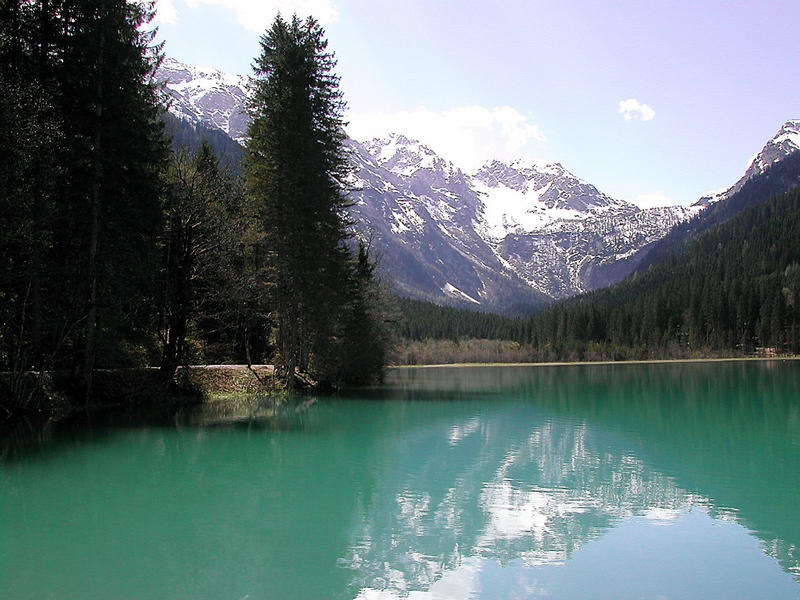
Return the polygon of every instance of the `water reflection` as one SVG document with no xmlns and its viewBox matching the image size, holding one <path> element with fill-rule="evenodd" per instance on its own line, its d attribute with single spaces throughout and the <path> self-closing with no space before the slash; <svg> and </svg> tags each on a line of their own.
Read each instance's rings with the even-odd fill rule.
<svg viewBox="0 0 800 600">
<path fill-rule="evenodd" d="M 394 373 L 386 387 L 330 400 L 307 398 L 280 403 L 249 398 L 148 419 L 144 425 L 131 419 L 79 427 L 49 426 L 31 443 L 16 435 L 0 468 L 0 598 L 307 598 L 432 600 L 438 598 L 694 598 L 798 598 L 799 581 L 800 507 L 800 364 L 744 364 L 403 370 Z"/>
<path fill-rule="evenodd" d="M 565 564 L 577 551 L 612 527 L 642 519 L 644 524 L 680 524 L 688 514 L 702 514 L 709 520 L 743 523 L 762 537 L 762 550 L 779 561 L 788 571 L 800 575 L 797 546 L 798 532 L 794 509 L 780 511 L 798 501 L 797 418 L 795 370 L 782 371 L 763 365 L 723 365 L 724 378 L 719 378 L 719 365 L 670 367 L 661 365 L 640 367 L 528 369 L 428 370 L 401 371 L 394 376 L 394 392 L 415 399 L 431 398 L 453 386 L 462 399 L 478 396 L 485 400 L 457 422 L 416 430 L 385 464 L 397 466 L 384 474 L 377 487 L 380 496 L 353 532 L 352 553 L 341 562 L 358 573 L 353 585 L 359 598 L 401 596 L 414 591 L 432 590 L 436 581 L 456 582 L 473 594 L 487 564 L 503 569 L 515 567 L 499 580 L 526 578 L 523 567 Z M 486 405 L 495 397 L 505 399 L 498 406 Z"/>
</svg>

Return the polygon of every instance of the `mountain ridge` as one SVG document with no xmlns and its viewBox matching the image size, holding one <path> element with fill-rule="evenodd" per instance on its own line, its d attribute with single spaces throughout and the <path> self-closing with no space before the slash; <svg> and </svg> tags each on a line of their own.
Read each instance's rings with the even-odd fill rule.
<svg viewBox="0 0 800 600">
<path fill-rule="evenodd" d="M 487 310 L 509 311 L 517 307 L 530 307 L 597 289 L 620 281 L 645 261 L 649 250 L 677 225 L 688 221 L 714 202 L 697 202 L 692 208 L 679 206 L 644 209 L 623 200 L 611 198 L 557 162 L 546 163 L 518 160 L 507 163 L 491 160 L 471 174 L 465 172 L 421 142 L 398 133 L 362 142 L 347 139 L 352 171 L 347 183 L 352 204 L 348 213 L 358 237 L 371 240 L 373 252 L 380 257 L 380 270 L 397 292 L 407 296 Z M 245 139 L 247 118 L 244 108 L 247 79 L 213 70 L 190 67 L 168 58 L 157 75 L 175 99 L 169 110 L 181 118 L 221 129 L 240 143 Z M 781 159 L 800 145 L 800 121 L 789 121 L 750 165 L 755 170 Z"/>
</svg>

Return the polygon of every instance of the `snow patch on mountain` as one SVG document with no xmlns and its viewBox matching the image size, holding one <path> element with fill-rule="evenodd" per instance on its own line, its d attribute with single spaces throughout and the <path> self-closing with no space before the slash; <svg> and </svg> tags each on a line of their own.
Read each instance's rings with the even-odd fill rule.
<svg viewBox="0 0 800 600">
<path fill-rule="evenodd" d="M 247 95 L 248 77 L 229 74 L 210 67 L 202 67 L 188 66 L 171 58 L 165 58 L 155 75 L 157 81 L 164 83 L 172 99 L 169 109 L 173 114 L 192 123 L 203 123 L 214 127 L 223 131 L 236 141 L 242 143 L 246 137 L 249 120 L 244 107 Z"/>
<path fill-rule="evenodd" d="M 794 119 L 785 122 L 775 136 L 768 141 L 759 153 L 750 160 L 744 175 L 733 185 L 722 191 L 712 192 L 701 197 L 693 206 L 706 207 L 712 204 L 729 198 L 740 190 L 748 180 L 755 176 L 763 173 L 774 164 L 800 149 L 800 120 Z"/>
<path fill-rule="evenodd" d="M 442 292 L 446 294 L 454 297 L 461 300 L 465 300 L 472 303 L 480 305 L 481 302 L 473 298 L 448 282 L 441 288 Z"/>
<path fill-rule="evenodd" d="M 580 218 L 580 212 L 568 209 L 548 208 L 540 199 L 552 186 L 552 182 L 548 182 L 541 188 L 518 190 L 500 185 L 491 186 L 479 181 L 474 185 L 482 200 L 482 209 L 475 227 L 486 239 L 499 240 L 511 233 L 519 234 L 540 229 L 555 220 Z"/>
</svg>

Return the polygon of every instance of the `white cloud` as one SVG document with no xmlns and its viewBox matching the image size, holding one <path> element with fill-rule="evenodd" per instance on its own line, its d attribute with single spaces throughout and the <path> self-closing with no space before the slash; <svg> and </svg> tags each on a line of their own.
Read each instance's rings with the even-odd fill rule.
<svg viewBox="0 0 800 600">
<path fill-rule="evenodd" d="M 678 204 L 674 199 L 661 190 L 638 195 L 632 202 L 641 208 L 649 208 L 670 206 L 674 206 Z"/>
<path fill-rule="evenodd" d="M 144 30 L 150 30 L 154 26 L 162 24 L 176 24 L 178 21 L 178 10 L 173 0 L 157 0 L 155 6 L 156 10 L 155 15 L 150 24 L 144 26 Z M 143 5 L 147 4 L 145 0 L 128 0 L 130 3 Z"/>
<path fill-rule="evenodd" d="M 197 8 L 200 4 L 220 6 L 235 13 L 240 24 L 244 27 L 258 33 L 263 33 L 271 24 L 279 12 L 287 19 L 296 13 L 301 19 L 311 15 L 323 25 L 334 22 L 338 19 L 338 11 L 332 0 L 185 0 L 187 5 L 192 8 Z"/>
<path fill-rule="evenodd" d="M 622 115 L 627 120 L 631 120 L 635 119 L 643 121 L 648 121 L 653 119 L 655 115 L 655 111 L 648 105 L 640 102 L 637 99 L 631 98 L 619 102 L 619 106 L 618 113 Z"/>
<path fill-rule="evenodd" d="M 158 0 L 156 4 L 156 14 L 154 20 L 155 24 L 177 24 L 178 20 L 178 10 L 174 3 L 174 0 Z"/>
<path fill-rule="evenodd" d="M 363 141 L 396 132 L 421 141 L 466 171 L 473 171 L 489 159 L 510 160 L 531 155 L 536 149 L 536 144 L 546 143 L 546 137 L 538 126 L 511 106 L 488 108 L 474 105 L 458 107 L 442 111 L 434 111 L 423 107 L 410 111 L 387 113 L 349 114 L 348 132 L 354 139 Z"/>
</svg>

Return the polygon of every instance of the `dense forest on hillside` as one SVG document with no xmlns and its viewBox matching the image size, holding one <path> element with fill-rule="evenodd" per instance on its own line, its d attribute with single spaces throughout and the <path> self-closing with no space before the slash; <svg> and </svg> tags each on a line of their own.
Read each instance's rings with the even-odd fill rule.
<svg viewBox="0 0 800 600">
<path fill-rule="evenodd" d="M 685 249 L 687 245 L 702 234 L 734 217 L 744 210 L 757 205 L 768 199 L 784 194 L 800 184 L 800 152 L 795 152 L 769 167 L 765 172 L 748 180 L 741 189 L 726 200 L 713 204 L 688 221 L 678 224 L 663 238 L 654 244 L 637 267 L 637 271 L 644 271 L 651 265 L 657 264 L 678 254 Z"/>
<path fill-rule="evenodd" d="M 421 356 L 447 355 L 457 362 L 459 355 L 476 355 L 474 338 L 513 340 L 519 346 L 503 350 L 503 356 L 532 361 L 569 360 L 609 360 L 800 352 L 800 189 L 756 204 L 755 190 L 765 190 L 763 180 L 741 190 L 750 206 L 722 224 L 710 227 L 691 241 L 685 240 L 661 262 L 615 286 L 558 303 L 530 317 L 514 319 L 410 301 L 400 302 L 403 317 L 400 332 L 408 340 L 396 360 L 415 362 Z M 450 346 L 422 343 L 432 339 L 454 342 Z M 791 171 L 782 167 L 781 178 Z"/>
<path fill-rule="evenodd" d="M 211 148 L 223 167 L 238 175 L 242 173 L 242 164 L 245 152 L 244 148 L 221 130 L 208 127 L 201 123 L 192 124 L 175 116 L 166 111 L 163 115 L 166 136 L 170 141 L 173 152 L 187 151 L 196 152 L 205 143 Z"/>
<path fill-rule="evenodd" d="M 468 338 L 519 340 L 524 337 L 524 320 L 515 319 L 496 314 L 440 305 L 420 300 L 398 297 L 396 303 L 400 316 L 397 323 L 399 336 L 405 339 L 419 341 L 427 338 L 453 340 Z"/>
<path fill-rule="evenodd" d="M 773 348 L 778 352 L 798 353 L 800 347 L 800 191 L 796 190 L 750 208 L 723 224 L 704 233 L 683 251 L 616 286 L 557 305 L 530 320 L 530 331 L 522 341 L 530 344 L 540 352 L 554 357 L 589 358 L 596 352 L 603 352 L 613 358 L 680 356 L 704 353 L 754 352 L 758 348 Z"/>
</svg>

